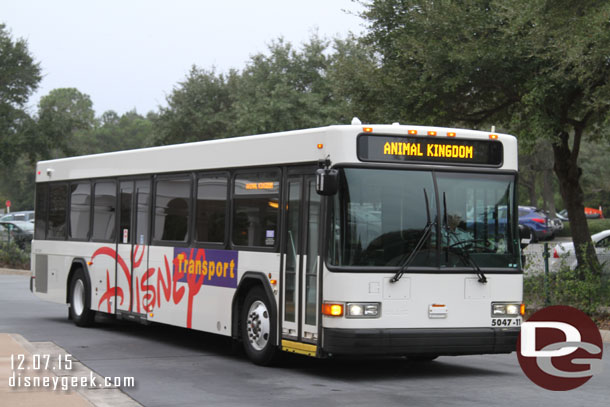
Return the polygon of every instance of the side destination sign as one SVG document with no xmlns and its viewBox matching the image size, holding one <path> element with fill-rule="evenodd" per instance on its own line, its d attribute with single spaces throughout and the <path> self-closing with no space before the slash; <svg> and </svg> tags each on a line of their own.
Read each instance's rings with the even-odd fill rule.
<svg viewBox="0 0 610 407">
<path fill-rule="evenodd" d="M 495 166 L 500 166 L 503 161 L 503 146 L 501 142 L 492 140 L 450 139 L 431 137 L 369 135 L 363 134 L 357 138 L 357 146 L 358 158 L 362 161 L 391 162 L 422 162 Z"/>
</svg>

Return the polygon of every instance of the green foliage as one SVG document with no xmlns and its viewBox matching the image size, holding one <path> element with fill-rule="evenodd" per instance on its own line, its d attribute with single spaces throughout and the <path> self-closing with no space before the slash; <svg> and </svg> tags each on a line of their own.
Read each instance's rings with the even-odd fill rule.
<svg viewBox="0 0 610 407">
<path fill-rule="evenodd" d="M 23 250 L 17 246 L 14 242 L 9 243 L 0 243 L 0 267 L 14 268 L 19 269 L 26 269 L 26 270 L 30 268 L 30 256 L 29 249 L 26 245 L 26 250 Z"/>
<path fill-rule="evenodd" d="M 606 230 L 610 229 L 610 219 L 588 219 L 587 221 L 589 228 L 590 233 L 593 234 Z M 569 221 L 563 221 L 564 229 L 556 234 L 559 236 L 566 237 L 571 236 L 571 232 L 570 225 Z"/>
<path fill-rule="evenodd" d="M 237 74 L 231 70 L 228 76 L 216 74 L 214 70 L 206 71 L 193 66 L 185 81 L 181 82 L 167 98 L 168 107 L 160 109 L 159 115 L 154 121 L 155 130 L 158 135 L 157 144 L 172 144 L 227 137 L 230 133 L 230 129 L 235 118 L 232 110 L 234 101 L 233 89 Z"/>
<path fill-rule="evenodd" d="M 128 112 L 120 116 L 115 111 L 106 111 L 101 118 L 101 124 L 90 130 L 77 132 L 75 135 L 77 146 L 77 155 L 91 154 L 125 150 L 148 147 L 154 145 L 153 128 L 153 122 L 151 119 L 144 117 L 133 111 Z"/>
<path fill-rule="evenodd" d="M 31 134 L 30 145 L 30 156 L 34 159 L 43 159 L 56 158 L 64 156 L 72 156 L 77 154 L 79 146 L 75 138 L 76 133 L 93 129 L 95 125 L 95 114 L 90 97 L 74 88 L 62 88 L 52 90 L 49 94 L 41 98 L 38 108 L 38 118 L 36 126 L 36 131 Z"/>
<path fill-rule="evenodd" d="M 185 79 L 167 98 L 168 107 L 162 108 L 159 115 L 154 121 L 158 144 L 169 144 L 314 127 L 347 122 L 352 118 L 351 108 L 355 105 L 350 105 L 345 96 L 346 89 L 340 85 L 348 83 L 333 63 L 340 63 L 343 68 L 356 61 L 352 56 L 358 51 L 354 41 L 336 42 L 337 53 L 333 55 L 328 41 L 313 36 L 300 50 L 294 49 L 292 45 L 280 39 L 271 44 L 267 54 L 260 53 L 253 56 L 241 72 L 233 70 L 226 75 L 193 67 Z M 352 72 L 358 72 L 357 68 L 352 67 Z"/>
<path fill-rule="evenodd" d="M 31 120 L 24 108 L 29 97 L 36 89 L 41 79 L 40 67 L 33 59 L 28 50 L 26 41 L 22 39 L 13 40 L 5 25 L 0 23 L 0 162 L 7 164 L 11 163 L 15 156 L 19 154 L 25 146 L 21 139 L 24 131 L 31 124 Z"/>
<path fill-rule="evenodd" d="M 585 268 L 573 270 L 566 266 L 562 266 L 558 272 L 550 273 L 548 277 L 543 274 L 535 274 L 527 275 L 524 279 L 524 301 L 530 307 L 537 309 L 547 305 L 546 300 L 546 293 L 548 289 L 549 299 L 548 305 L 568 305 L 579 309 L 593 317 L 602 315 L 610 304 L 610 275 L 606 273 L 600 275 Z"/>
</svg>

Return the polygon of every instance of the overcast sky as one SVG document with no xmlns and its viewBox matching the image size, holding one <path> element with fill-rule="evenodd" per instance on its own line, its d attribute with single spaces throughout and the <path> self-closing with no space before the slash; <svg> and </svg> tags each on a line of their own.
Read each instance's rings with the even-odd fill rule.
<svg viewBox="0 0 610 407">
<path fill-rule="evenodd" d="M 14 38 L 26 38 L 31 55 L 40 63 L 44 77 L 37 92 L 30 100 L 31 112 L 35 111 L 39 99 L 55 88 L 74 87 L 91 97 L 97 116 L 110 109 L 121 114 L 134 108 L 142 115 L 165 104 L 165 98 L 178 83 L 183 80 L 193 64 L 201 68 L 216 68 L 219 73 L 232 68 L 242 69 L 251 55 L 266 51 L 271 41 L 281 36 L 296 46 L 306 42 L 316 30 L 320 36 L 331 38 L 335 36 L 345 37 L 350 31 L 357 34 L 363 30 L 362 20 L 355 14 L 362 8 L 350 0 L 310 0 L 304 1 L 276 0 L 5 0 L 0 0 L 0 22 L 4 22 Z"/>
</svg>

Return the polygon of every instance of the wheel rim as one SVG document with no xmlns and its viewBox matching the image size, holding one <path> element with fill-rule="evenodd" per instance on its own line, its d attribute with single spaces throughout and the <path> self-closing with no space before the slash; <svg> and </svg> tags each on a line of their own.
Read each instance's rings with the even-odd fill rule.
<svg viewBox="0 0 610 407">
<path fill-rule="evenodd" d="M 84 312 L 85 296 L 85 289 L 83 281 L 79 278 L 75 283 L 73 291 L 72 300 L 72 305 L 75 315 L 80 315 Z"/>
<path fill-rule="evenodd" d="M 248 313 L 246 322 L 247 326 L 248 342 L 255 350 L 260 351 L 264 349 L 269 341 L 270 333 L 270 324 L 269 313 L 265 304 L 261 301 L 257 299 L 250 307 Z"/>
</svg>

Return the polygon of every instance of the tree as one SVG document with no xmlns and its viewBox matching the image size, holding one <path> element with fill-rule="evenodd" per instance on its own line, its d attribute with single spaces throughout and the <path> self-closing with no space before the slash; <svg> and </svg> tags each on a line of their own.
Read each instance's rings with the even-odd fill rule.
<svg viewBox="0 0 610 407">
<path fill-rule="evenodd" d="M 187 76 L 186 80 L 180 83 L 167 98 L 168 106 L 160 108 L 160 112 L 154 123 L 157 136 L 156 144 L 172 144 L 220 138 L 231 136 L 230 129 L 234 121 L 233 112 L 234 94 L 231 89 L 237 74 L 234 70 L 226 76 L 221 74 L 217 75 L 214 70 L 203 70 L 193 66 Z"/>
<path fill-rule="evenodd" d="M 91 131 L 96 124 L 95 115 L 90 97 L 74 88 L 60 88 L 52 90 L 48 95 L 42 97 L 39 103 L 36 131 L 31 134 L 31 145 L 36 148 L 30 150 L 36 154 L 36 159 L 45 159 L 76 155 L 81 147 L 75 138 L 78 132 Z"/>
<path fill-rule="evenodd" d="M 242 73 L 238 83 L 235 105 L 236 133 L 240 135 L 264 133 L 314 127 L 340 123 L 351 119 L 343 99 L 337 98 L 328 78 L 332 60 L 330 56 L 329 42 L 315 35 L 299 50 L 294 49 L 292 45 L 280 38 L 270 45 L 268 54 L 255 54 Z"/>
<path fill-rule="evenodd" d="M 125 150 L 148 147 L 154 145 L 153 132 L 153 121 L 140 115 L 135 111 L 130 111 L 120 116 L 115 111 L 108 111 L 102 114 L 101 121 L 101 125 L 91 131 L 78 133 L 79 145 L 86 146 L 77 153 L 82 154 L 89 154 Z"/>
<path fill-rule="evenodd" d="M 22 39 L 13 40 L 5 25 L 0 23 L 0 162 L 7 164 L 11 162 L 23 147 L 21 140 L 21 135 L 25 127 L 31 125 L 31 121 L 24 107 L 30 95 L 36 90 L 41 79 L 40 67 L 33 59 L 28 50 L 26 41 Z"/>
<path fill-rule="evenodd" d="M 587 0 L 576 2 L 564 0 L 516 0 L 509 3 L 498 0 L 433 1 L 429 0 L 377 0 L 367 3 L 363 16 L 369 23 L 368 40 L 380 54 L 382 65 L 378 73 L 388 78 L 387 85 L 391 91 L 388 109 L 401 118 L 427 123 L 465 124 L 476 127 L 500 122 L 508 130 L 518 135 L 521 140 L 546 138 L 551 142 L 554 158 L 554 171 L 558 179 L 562 198 L 568 211 L 578 263 L 600 271 L 584 214 L 583 193 L 580 183 L 581 169 L 577 166 L 582 139 L 597 140 L 607 128 L 610 106 L 610 28 L 609 23 L 610 3 Z"/>
</svg>

